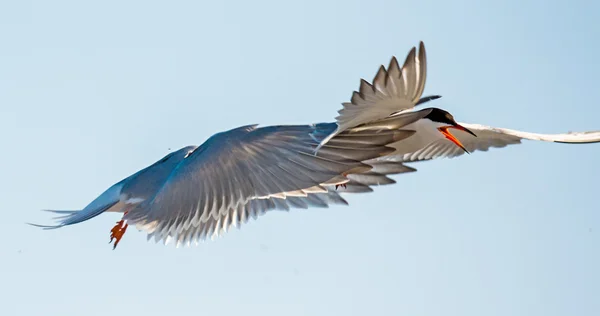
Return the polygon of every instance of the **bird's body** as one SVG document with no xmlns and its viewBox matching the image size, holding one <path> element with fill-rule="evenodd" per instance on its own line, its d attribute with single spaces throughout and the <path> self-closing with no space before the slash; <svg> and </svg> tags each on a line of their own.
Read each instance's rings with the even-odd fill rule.
<svg viewBox="0 0 600 316">
<path fill-rule="evenodd" d="M 123 218 L 111 231 L 111 240 L 116 237 L 115 248 L 130 223 L 157 241 L 175 240 L 176 244 L 187 244 L 220 235 L 231 227 L 236 227 L 271 210 L 288 210 L 292 208 L 327 207 L 332 204 L 348 204 L 341 194 L 373 191 L 371 186 L 395 183 L 390 175 L 416 171 L 405 163 L 442 157 L 453 157 L 469 152 L 520 143 L 524 139 L 571 143 L 587 143 L 600 142 L 600 131 L 551 135 L 535 134 L 474 124 L 457 123 L 449 112 L 438 108 L 421 108 L 421 105 L 440 96 L 423 96 L 426 74 L 426 59 L 424 47 L 421 42 L 419 53 L 413 47 L 401 69 L 394 57 L 386 70 L 382 65 L 371 85 L 362 79 L 359 91 L 354 92 L 351 102 L 345 103 L 335 122 L 306 125 L 287 125 L 260 127 L 249 125 L 216 134 L 199 146 L 188 146 L 167 155 L 155 163 L 113 185 L 83 209 L 78 211 L 51 211 L 60 214 L 58 226 L 41 226 L 50 229 L 83 222 L 105 212 L 123 212 Z"/>
</svg>

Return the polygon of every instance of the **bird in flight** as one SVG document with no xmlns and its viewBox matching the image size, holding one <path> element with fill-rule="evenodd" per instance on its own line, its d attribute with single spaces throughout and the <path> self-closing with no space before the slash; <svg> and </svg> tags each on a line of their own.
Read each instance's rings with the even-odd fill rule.
<svg viewBox="0 0 600 316">
<path fill-rule="evenodd" d="M 453 157 L 476 151 L 486 151 L 492 147 L 498 148 L 520 143 L 523 139 L 563 143 L 600 143 L 600 131 L 576 132 L 549 135 L 525 132 L 476 124 L 458 123 L 450 113 L 440 108 L 422 106 L 426 103 L 441 97 L 437 95 L 423 96 L 426 79 L 427 65 L 425 48 L 422 41 L 418 48 L 412 47 L 401 68 L 396 58 L 392 57 L 388 67 L 381 66 L 371 83 L 361 79 L 359 90 L 353 92 L 350 102 L 345 102 L 334 122 L 305 125 L 284 125 L 260 127 L 253 125 L 242 126 L 215 134 L 199 146 L 188 146 L 168 154 L 153 164 L 114 184 L 81 210 L 46 210 L 58 214 L 56 226 L 32 225 L 48 229 L 53 229 L 86 221 L 103 213 L 114 212 L 123 214 L 122 218 L 110 231 L 110 241 L 115 249 L 130 224 L 147 233 L 147 238 L 166 244 L 172 240 L 177 246 L 186 245 L 222 235 L 232 227 L 237 227 L 272 210 L 289 210 L 295 208 L 324 207 L 334 204 L 348 204 L 343 195 L 349 193 L 372 192 L 372 186 L 396 183 L 388 176 L 417 171 L 406 163 L 445 157 Z"/>
</svg>

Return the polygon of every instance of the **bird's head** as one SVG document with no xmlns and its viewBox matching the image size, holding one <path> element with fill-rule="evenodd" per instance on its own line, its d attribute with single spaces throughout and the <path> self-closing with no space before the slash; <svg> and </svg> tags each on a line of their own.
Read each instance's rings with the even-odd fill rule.
<svg viewBox="0 0 600 316">
<path fill-rule="evenodd" d="M 464 127 L 457 123 L 452 115 L 448 112 L 444 110 L 437 108 L 431 108 L 431 112 L 424 118 L 430 120 L 435 123 L 439 132 L 444 135 L 444 137 L 448 139 L 461 148 L 466 152 L 469 153 L 462 143 L 453 135 L 448 130 L 452 128 L 464 131 L 476 137 L 477 137 L 473 132 Z"/>
</svg>

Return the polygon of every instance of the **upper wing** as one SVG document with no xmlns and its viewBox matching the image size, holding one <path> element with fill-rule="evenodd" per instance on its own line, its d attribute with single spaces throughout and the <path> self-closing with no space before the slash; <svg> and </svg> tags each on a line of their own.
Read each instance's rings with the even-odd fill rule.
<svg viewBox="0 0 600 316">
<path fill-rule="evenodd" d="M 340 135 L 324 146 L 316 157 L 313 152 L 319 140 L 334 130 L 335 123 L 299 126 L 275 126 L 259 128 L 247 126 L 216 134 L 195 150 L 176 167 L 153 197 L 146 200 L 124 215 L 124 219 L 149 233 L 159 232 L 159 237 L 177 236 L 193 227 L 204 226 L 209 222 L 228 217 L 232 219 L 243 214 L 243 208 L 265 206 L 254 200 L 285 199 L 289 197 L 303 197 L 316 192 L 327 193 L 325 186 L 348 182 L 346 175 L 368 171 L 371 167 L 362 161 L 382 156 L 394 150 L 384 146 L 410 136 L 415 132 L 396 129 L 378 130 L 378 134 L 366 130 Z"/>
<path fill-rule="evenodd" d="M 382 65 L 373 80 L 373 85 L 361 78 L 359 91 L 354 91 L 350 102 L 342 103 L 343 107 L 336 118 L 338 127 L 332 134 L 322 140 L 316 150 L 320 150 L 320 147 L 337 134 L 352 127 L 386 118 L 392 114 L 400 111 L 413 108 L 418 103 L 424 103 L 440 96 L 432 96 L 421 99 L 425 87 L 427 66 L 425 46 L 420 41 L 419 53 L 414 46 L 408 54 L 401 69 L 396 58 L 393 56 L 387 69 Z"/>
<path fill-rule="evenodd" d="M 465 147 L 469 152 L 480 151 L 487 151 L 491 148 L 501 148 L 513 144 L 519 144 L 524 139 L 551 142 L 576 144 L 600 142 L 600 131 L 576 132 L 572 132 L 560 134 L 543 134 L 526 132 L 509 129 L 491 127 L 477 124 L 459 123 L 476 134 L 477 138 L 463 131 L 453 129 L 451 132 Z M 383 157 L 382 160 L 405 162 L 427 160 L 444 157 L 449 158 L 460 156 L 466 152 L 444 137 L 430 143 L 415 151 L 396 156 Z M 398 146 L 402 146 L 402 142 L 398 142 Z"/>
</svg>

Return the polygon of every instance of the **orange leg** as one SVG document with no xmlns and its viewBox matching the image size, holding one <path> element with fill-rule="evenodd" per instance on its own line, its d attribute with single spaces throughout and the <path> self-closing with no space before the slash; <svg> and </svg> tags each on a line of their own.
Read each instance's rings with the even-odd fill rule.
<svg viewBox="0 0 600 316">
<path fill-rule="evenodd" d="M 120 220 L 111 230 L 109 245 L 114 239 L 116 240 L 113 246 L 113 250 L 116 248 L 119 242 L 125 233 L 128 226 L 128 224 L 126 224 L 124 220 Z"/>
</svg>

